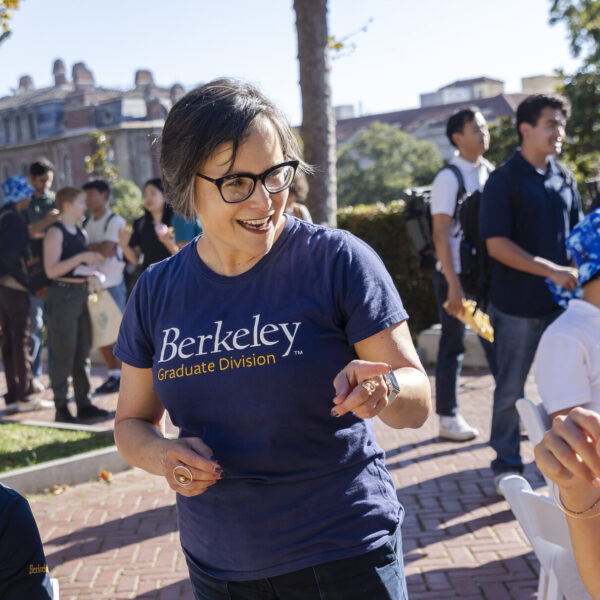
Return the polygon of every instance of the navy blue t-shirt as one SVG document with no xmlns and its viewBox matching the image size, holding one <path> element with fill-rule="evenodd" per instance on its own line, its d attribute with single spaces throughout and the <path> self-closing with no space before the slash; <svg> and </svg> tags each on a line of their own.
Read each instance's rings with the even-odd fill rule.
<svg viewBox="0 0 600 600">
<path fill-rule="evenodd" d="M 202 262 L 192 242 L 173 257 L 149 267 L 139 280 L 126 308 L 115 352 L 123 362 L 139 368 L 152 368 L 155 392 L 183 437 L 198 436 L 211 447 L 225 477 L 203 494 L 190 498 L 177 495 L 180 536 L 184 551 L 200 569 L 220 579 L 243 580 L 274 576 L 324 562 L 358 555 L 383 545 L 402 520 L 403 513 L 396 496 L 394 484 L 384 464 L 384 453 L 375 442 L 373 420 L 361 420 L 352 414 L 331 418 L 334 376 L 356 355 L 352 345 L 408 318 L 389 274 L 374 250 L 349 232 L 317 226 L 287 215 L 285 227 L 269 253 L 246 273 L 233 277 L 217 275 Z"/>
<path fill-rule="evenodd" d="M 570 230 L 582 217 L 580 201 L 575 182 L 568 186 L 563 175 L 551 156 L 547 171 L 543 174 L 537 170 L 517 152 L 503 165 L 508 169 L 519 192 L 511 201 L 508 178 L 497 169 L 491 174 L 484 188 L 480 208 L 480 232 L 482 238 L 507 237 L 531 255 L 541 257 L 563 266 L 570 264 L 565 245 L 566 238 Z M 558 308 L 543 277 L 517 270 L 492 259 L 489 298 L 493 305 L 506 314 L 524 317 L 542 317 L 555 312 Z"/>
<path fill-rule="evenodd" d="M 49 573 L 38 529 L 27 500 L 12 489 L 0 483 L 0 599 L 5 600 L 51 600 L 52 596 Z"/>
</svg>

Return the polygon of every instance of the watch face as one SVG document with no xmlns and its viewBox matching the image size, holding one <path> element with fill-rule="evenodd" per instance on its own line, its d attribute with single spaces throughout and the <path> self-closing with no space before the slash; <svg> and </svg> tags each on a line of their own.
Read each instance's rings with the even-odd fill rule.
<svg viewBox="0 0 600 600">
<path fill-rule="evenodd" d="M 394 372 L 392 370 L 391 372 L 385 375 L 385 380 L 389 387 L 391 392 L 395 393 L 393 394 L 397 394 L 400 392 L 400 388 L 396 377 Z"/>
</svg>

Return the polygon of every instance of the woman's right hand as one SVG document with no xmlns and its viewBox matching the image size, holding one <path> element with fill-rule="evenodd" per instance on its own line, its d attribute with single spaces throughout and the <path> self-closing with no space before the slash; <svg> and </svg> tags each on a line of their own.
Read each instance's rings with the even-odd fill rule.
<svg viewBox="0 0 600 600">
<path fill-rule="evenodd" d="M 212 450 L 198 437 L 173 439 L 164 457 L 164 475 L 170 487 L 182 496 L 191 497 L 202 494 L 222 477 L 223 471 L 218 462 L 214 459 Z M 176 479 L 176 475 L 187 475 L 186 469 L 179 469 L 175 474 L 174 469 L 179 466 L 186 467 L 192 475 L 192 482 L 188 485 L 182 485 Z"/>
<path fill-rule="evenodd" d="M 555 417 L 551 427 L 545 434 L 542 440 L 534 449 L 536 462 L 543 474 L 558 485 L 563 498 L 568 506 L 576 510 L 591 504 L 590 498 L 597 499 L 600 488 L 600 457 L 599 453 L 600 431 L 600 415 L 593 411 L 579 407 L 573 409 L 567 416 L 561 415 Z"/>
</svg>

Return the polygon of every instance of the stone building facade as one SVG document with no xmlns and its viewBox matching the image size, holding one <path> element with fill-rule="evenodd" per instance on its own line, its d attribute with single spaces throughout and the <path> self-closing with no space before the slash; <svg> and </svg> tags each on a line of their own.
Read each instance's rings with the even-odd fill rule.
<svg viewBox="0 0 600 600">
<path fill-rule="evenodd" d="M 12 95 L 0 98 L 0 176 L 2 180 L 15 173 L 27 174 L 30 163 L 42 157 L 49 158 L 56 167 L 55 188 L 70 185 L 80 186 L 91 177 L 85 170 L 84 157 L 95 152 L 89 134 L 93 129 L 100 129 L 110 135 L 112 158 L 119 169 L 121 178 L 133 181 L 140 186 L 148 179 L 159 176 L 158 156 L 159 152 L 157 141 L 170 108 L 185 92 L 179 84 L 166 89 L 156 85 L 150 70 L 138 70 L 135 75 L 133 88 L 125 91 L 96 86 L 92 72 L 81 62 L 72 65 L 71 80 L 67 79 L 64 62 L 58 58 L 53 64 L 54 86 L 36 89 L 30 76 L 20 77 L 17 90 Z"/>
</svg>

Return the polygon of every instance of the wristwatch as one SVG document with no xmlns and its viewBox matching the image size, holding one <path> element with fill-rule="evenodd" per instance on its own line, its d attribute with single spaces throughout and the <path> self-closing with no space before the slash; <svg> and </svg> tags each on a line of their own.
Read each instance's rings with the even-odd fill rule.
<svg viewBox="0 0 600 600">
<path fill-rule="evenodd" d="M 386 383 L 388 390 L 388 406 L 392 404 L 397 398 L 400 394 L 400 386 L 393 370 L 392 369 L 389 373 L 384 375 L 384 379 Z"/>
</svg>

